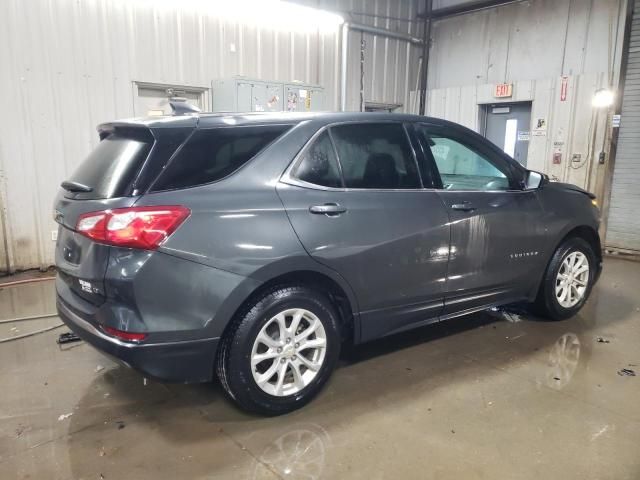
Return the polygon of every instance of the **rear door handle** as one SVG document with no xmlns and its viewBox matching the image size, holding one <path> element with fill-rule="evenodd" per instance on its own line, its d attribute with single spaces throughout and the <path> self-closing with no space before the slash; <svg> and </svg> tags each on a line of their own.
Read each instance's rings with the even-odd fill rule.
<svg viewBox="0 0 640 480">
<path fill-rule="evenodd" d="M 476 210 L 476 207 L 475 207 L 469 202 L 466 201 L 460 204 L 452 204 L 450 209 L 454 210 L 468 212 Z"/>
<path fill-rule="evenodd" d="M 321 205 L 317 205 L 309 207 L 310 213 L 315 214 L 323 214 L 329 216 L 336 216 L 341 214 L 347 211 L 346 208 L 336 203 L 328 203 Z"/>
</svg>

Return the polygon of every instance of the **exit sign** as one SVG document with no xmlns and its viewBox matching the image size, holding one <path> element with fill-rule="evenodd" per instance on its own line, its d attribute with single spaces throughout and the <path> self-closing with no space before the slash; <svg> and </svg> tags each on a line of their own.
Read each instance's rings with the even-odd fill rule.
<svg viewBox="0 0 640 480">
<path fill-rule="evenodd" d="M 495 87 L 494 95 L 496 98 L 500 98 L 511 97 L 512 95 L 513 85 L 509 83 L 509 84 L 503 83 L 505 84 L 497 84 Z"/>
</svg>

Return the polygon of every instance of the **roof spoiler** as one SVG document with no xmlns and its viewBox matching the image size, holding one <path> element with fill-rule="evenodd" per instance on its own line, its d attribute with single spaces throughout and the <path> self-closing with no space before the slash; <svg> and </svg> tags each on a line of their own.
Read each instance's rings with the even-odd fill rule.
<svg viewBox="0 0 640 480">
<path fill-rule="evenodd" d="M 170 100 L 169 103 L 172 109 L 172 115 L 176 116 L 185 115 L 195 115 L 199 114 L 201 110 L 197 107 L 186 102 L 186 100 Z"/>
</svg>

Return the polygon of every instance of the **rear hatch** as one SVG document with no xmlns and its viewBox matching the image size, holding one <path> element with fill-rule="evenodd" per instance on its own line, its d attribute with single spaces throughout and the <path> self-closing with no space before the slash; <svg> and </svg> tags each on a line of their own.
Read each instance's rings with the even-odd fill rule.
<svg viewBox="0 0 640 480">
<path fill-rule="evenodd" d="M 106 124 L 99 128 L 101 141 L 70 177 L 62 183 L 54 205 L 54 218 L 59 225 L 55 259 L 60 279 L 77 295 L 97 306 L 103 303 L 105 298 L 104 278 L 108 265 L 111 251 L 114 247 L 96 242 L 76 231 L 78 219 L 82 214 L 132 206 L 143 192 L 145 185 L 155 178 L 152 172 L 159 171 L 179 145 L 192 129 L 180 128 L 158 133 L 143 125 L 126 125 L 122 126 Z"/>
</svg>

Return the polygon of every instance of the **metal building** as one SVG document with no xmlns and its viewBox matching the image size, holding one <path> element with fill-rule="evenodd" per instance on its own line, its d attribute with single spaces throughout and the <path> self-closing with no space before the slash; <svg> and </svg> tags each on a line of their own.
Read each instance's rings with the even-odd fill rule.
<svg viewBox="0 0 640 480">
<path fill-rule="evenodd" d="M 215 5 L 205 9 L 202 2 L 181 2 L 69 0 L 35 2 L 5 1 L 0 3 L 0 16 L 7 27 L 0 29 L 0 88 L 5 94 L 4 110 L 12 114 L 0 117 L 2 135 L 0 196 L 3 240 L 0 244 L 0 270 L 14 271 L 53 264 L 55 226 L 50 209 L 59 184 L 77 166 L 99 139 L 94 127 L 104 121 L 148 114 L 166 105 L 167 89 L 210 110 L 212 80 L 235 76 L 272 81 L 320 85 L 324 89 L 326 111 L 339 109 L 341 32 L 339 24 L 320 29 L 294 13 L 274 28 L 218 16 Z M 406 41 L 353 30 L 349 33 L 347 109 L 359 110 L 361 90 L 370 105 L 406 107 L 413 87 L 418 49 Z M 416 33 L 418 0 L 340 1 L 301 2 L 344 14 L 346 21 L 410 35 Z M 364 63 L 359 62 L 362 48 Z"/>
<path fill-rule="evenodd" d="M 622 0 L 533 0 L 519 1 L 433 0 L 427 66 L 422 64 L 425 8 L 429 3 L 422 0 L 301 0 L 297 3 L 341 14 L 349 28 L 338 25 L 313 26 L 295 13 L 268 27 L 240 17 L 225 18 L 204 3 L 188 0 L 180 5 L 166 1 L 35 0 L 30 2 L 6 1 L 0 7 L 6 26 L 0 33 L 0 87 L 5 94 L 5 107 L 12 115 L 1 117 L 0 184 L 1 223 L 0 271 L 12 271 L 51 265 L 53 260 L 55 225 L 51 217 L 51 203 L 58 186 L 98 141 L 94 126 L 107 120 L 167 112 L 167 96 L 179 96 L 209 111 L 215 106 L 216 81 L 234 78 L 248 85 L 261 83 L 267 93 L 270 85 L 280 85 L 285 98 L 285 88 L 320 91 L 323 100 L 295 108 L 360 110 L 419 111 L 422 70 L 426 70 L 426 114 L 459 122 L 492 138 L 530 168 L 546 172 L 555 180 L 573 183 L 594 191 L 606 206 L 613 172 L 610 153 L 613 111 L 592 108 L 593 93 L 602 88 L 617 89 L 625 51 L 624 36 L 628 11 L 635 3 Z M 625 102 L 610 213 L 608 245 L 637 251 L 637 227 L 629 217 L 635 198 L 628 169 L 634 169 L 633 116 L 635 30 L 630 45 Z M 271 107 L 287 109 L 284 97 Z M 504 142 L 507 127 L 512 136 Z"/>
<path fill-rule="evenodd" d="M 640 0 L 0 0 L 0 386 L 0 479 L 276 480 L 426 479 L 451 480 L 640 480 L 640 261 Z M 409 112 L 430 118 L 383 113 Z M 280 112 L 256 116 L 237 112 Z"/>
<path fill-rule="evenodd" d="M 548 173 L 552 179 L 576 184 L 593 191 L 602 198 L 606 167 L 597 162 L 601 152 L 608 156 L 607 132 L 611 114 L 592 107 L 592 98 L 598 89 L 617 85 L 626 12 L 623 3 L 617 0 L 587 1 L 558 0 L 554 1 L 539 0 L 527 2 L 513 2 L 507 5 L 436 21 L 433 26 L 433 45 L 430 58 L 428 113 L 464 124 L 483 133 L 497 117 L 508 116 L 514 107 L 526 109 L 530 121 L 518 125 L 516 144 L 525 146 L 527 152 L 526 167 Z M 503 94 L 495 92 L 498 85 L 507 85 L 511 89 Z"/>
</svg>

